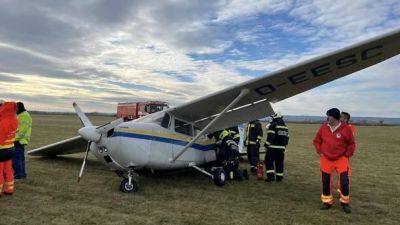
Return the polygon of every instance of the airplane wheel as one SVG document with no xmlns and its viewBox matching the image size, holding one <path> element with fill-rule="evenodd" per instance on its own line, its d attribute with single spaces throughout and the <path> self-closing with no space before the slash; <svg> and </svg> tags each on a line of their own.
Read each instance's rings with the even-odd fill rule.
<svg viewBox="0 0 400 225">
<path fill-rule="evenodd" d="M 120 186 L 120 191 L 127 193 L 136 192 L 138 191 L 138 187 L 136 182 L 132 179 L 132 184 L 129 184 L 128 178 L 127 180 L 126 178 L 122 180 Z"/>
<path fill-rule="evenodd" d="M 222 186 L 224 185 L 226 180 L 226 176 L 225 172 L 222 168 L 218 168 L 213 171 L 213 174 L 214 178 L 213 176 L 214 183 L 218 186 Z"/>
</svg>

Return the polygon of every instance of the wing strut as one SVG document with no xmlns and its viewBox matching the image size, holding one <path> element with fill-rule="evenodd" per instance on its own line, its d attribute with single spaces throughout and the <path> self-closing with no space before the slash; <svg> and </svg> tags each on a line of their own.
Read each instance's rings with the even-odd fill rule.
<svg viewBox="0 0 400 225">
<path fill-rule="evenodd" d="M 250 92 L 249 89 L 245 88 L 247 89 L 242 89 L 239 95 L 217 116 L 205 127 L 185 146 L 184 147 L 174 158 L 170 159 L 170 162 L 173 163 L 196 141 L 206 132 L 207 132 L 208 128 L 214 124 L 229 110 L 241 99 L 245 96 Z"/>
</svg>

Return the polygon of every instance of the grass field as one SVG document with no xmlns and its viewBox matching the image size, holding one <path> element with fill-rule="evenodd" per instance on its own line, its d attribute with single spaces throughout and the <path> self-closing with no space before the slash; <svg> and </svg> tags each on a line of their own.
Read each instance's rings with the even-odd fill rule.
<svg viewBox="0 0 400 225">
<path fill-rule="evenodd" d="M 318 167 L 318 158 L 312 146 L 312 140 L 319 125 L 303 124 L 287 124 L 290 130 L 291 138 L 286 157 L 285 177 L 283 183 L 267 183 L 256 180 L 254 176 L 247 181 L 229 181 L 223 188 L 215 186 L 209 178 L 195 171 L 175 172 L 151 175 L 143 175 L 138 178 L 139 192 L 134 194 L 119 193 L 120 178 L 91 156 L 88 162 L 82 181 L 78 184 L 76 180 L 81 164 L 82 154 L 52 159 L 27 156 L 28 179 L 16 184 L 16 191 L 14 195 L 0 197 L 0 224 L 184 224 L 363 224 L 400 224 L 400 127 L 358 127 L 356 155 L 351 160 L 353 171 L 351 195 L 352 214 L 346 214 L 340 209 L 337 199 L 335 206 L 327 211 L 320 211 L 320 175 Z M 80 123 L 76 116 L 33 115 L 33 133 L 32 142 L 28 149 L 34 148 L 70 137 L 76 136 Z M 90 117 L 97 125 L 110 121 L 112 117 Z M 243 162 L 242 167 L 248 166 Z"/>
</svg>

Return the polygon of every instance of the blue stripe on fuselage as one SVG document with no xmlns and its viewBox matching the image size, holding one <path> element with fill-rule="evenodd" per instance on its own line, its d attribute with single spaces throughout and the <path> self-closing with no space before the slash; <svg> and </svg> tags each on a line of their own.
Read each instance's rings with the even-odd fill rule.
<svg viewBox="0 0 400 225">
<path fill-rule="evenodd" d="M 114 132 L 113 136 L 116 137 L 122 137 L 135 138 L 149 140 L 167 143 L 177 145 L 184 146 L 190 142 L 168 138 L 155 136 L 142 134 L 133 133 L 119 132 Z M 213 145 L 203 145 L 195 143 L 190 147 L 192 148 L 203 151 L 206 151 L 213 150 Z"/>
</svg>

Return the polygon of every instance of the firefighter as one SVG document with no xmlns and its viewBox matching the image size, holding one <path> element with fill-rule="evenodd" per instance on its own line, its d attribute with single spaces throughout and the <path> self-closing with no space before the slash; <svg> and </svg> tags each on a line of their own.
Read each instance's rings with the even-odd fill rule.
<svg viewBox="0 0 400 225">
<path fill-rule="evenodd" d="M 30 139 L 31 135 L 32 121 L 30 114 L 26 110 L 24 104 L 21 102 L 17 102 L 17 109 L 18 127 L 14 144 L 15 148 L 15 155 L 13 159 L 14 179 L 21 179 L 26 178 L 25 162 L 25 158 L 24 154 L 25 150 L 25 146 L 29 144 Z"/>
<path fill-rule="evenodd" d="M 241 171 L 238 170 L 239 166 L 239 155 L 240 157 L 238 146 L 231 136 L 229 130 L 225 129 L 220 132 L 219 136 L 219 140 L 221 141 L 219 148 L 220 148 L 219 157 L 218 157 L 222 162 L 223 169 L 230 179 L 233 179 L 241 181 L 243 179 L 243 175 Z"/>
<path fill-rule="evenodd" d="M 18 125 L 16 114 L 16 102 L 5 102 L 4 100 L 0 100 L 0 195 L 5 194 L 10 195 L 14 193 L 14 178 L 12 166 L 12 159 L 14 155 L 14 143 L 16 132 Z"/>
<path fill-rule="evenodd" d="M 355 148 L 355 143 L 353 134 L 349 126 L 345 123 L 340 121 L 340 112 L 337 108 L 333 108 L 327 111 L 327 122 L 321 125 L 313 141 L 317 153 L 320 157 L 320 164 L 322 187 L 321 202 L 322 200 L 321 210 L 327 210 L 332 207 L 334 201 L 332 193 L 333 175 L 335 169 L 338 175 L 339 198 L 342 208 L 345 213 L 351 213 L 349 190 L 350 188 L 350 183 L 351 169 L 349 163 L 349 158 L 354 154 Z"/>
<path fill-rule="evenodd" d="M 259 151 L 260 145 L 263 135 L 261 124 L 259 120 L 254 120 L 249 123 L 246 128 L 246 138 L 244 144 L 247 148 L 247 155 L 250 166 L 250 169 L 252 173 L 256 173 L 256 169 L 257 165 L 259 162 Z"/>
<path fill-rule="evenodd" d="M 284 156 L 286 147 L 289 141 L 289 131 L 287 127 L 284 122 L 283 117 L 281 113 L 278 112 L 271 116 L 272 120 L 267 130 L 267 134 L 266 141 L 264 145 L 266 149 L 265 161 L 266 173 L 266 182 L 276 181 L 278 182 L 282 181 L 284 172 Z"/>
<path fill-rule="evenodd" d="M 232 138 L 236 143 L 237 144 L 239 145 L 240 140 L 240 136 L 238 126 L 233 126 L 227 129 L 229 131 L 230 135 Z"/>
<path fill-rule="evenodd" d="M 208 138 L 210 139 L 214 138 L 215 142 L 214 143 L 213 148 L 216 152 L 217 158 L 217 163 L 219 164 L 223 162 L 218 158 L 220 154 L 219 155 L 220 150 L 221 140 L 220 141 L 219 136 L 222 131 L 223 130 L 218 130 L 220 131 L 216 131 L 207 135 Z"/>
</svg>

